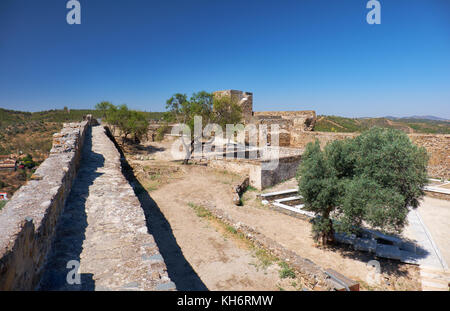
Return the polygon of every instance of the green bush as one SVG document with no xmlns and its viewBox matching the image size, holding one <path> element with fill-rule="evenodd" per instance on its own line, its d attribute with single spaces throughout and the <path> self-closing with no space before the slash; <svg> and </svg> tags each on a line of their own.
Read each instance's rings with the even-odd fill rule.
<svg viewBox="0 0 450 311">
<path fill-rule="evenodd" d="M 156 130 L 156 134 L 155 139 L 157 141 L 162 141 L 164 139 L 164 135 L 169 132 L 170 128 L 167 124 L 164 124 Z"/>
<path fill-rule="evenodd" d="M 294 270 L 291 268 L 289 266 L 286 262 L 279 262 L 278 266 L 279 265 L 281 269 L 279 272 L 279 276 L 283 279 L 288 278 L 294 279 L 296 276 Z"/>
</svg>

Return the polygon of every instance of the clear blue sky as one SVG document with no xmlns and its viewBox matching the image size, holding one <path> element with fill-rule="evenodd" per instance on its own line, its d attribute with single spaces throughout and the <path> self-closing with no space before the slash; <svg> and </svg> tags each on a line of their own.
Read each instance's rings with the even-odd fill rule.
<svg viewBox="0 0 450 311">
<path fill-rule="evenodd" d="M 450 0 L 381 0 L 381 25 L 367 25 L 366 20 L 366 0 L 298 0 L 292 1 L 238 0 L 81 0 L 82 25 L 67 25 L 66 20 L 66 0 L 0 0 L 0 108 L 33 111 L 57 108 L 92 108 L 100 100 L 109 100 L 116 104 L 126 103 L 131 108 L 152 111 L 164 111 L 166 99 L 176 92 L 190 93 L 201 90 L 237 89 L 254 92 L 254 111 L 315 109 L 318 113 L 355 117 L 362 116 L 402 116 L 430 114 L 450 119 Z"/>
</svg>

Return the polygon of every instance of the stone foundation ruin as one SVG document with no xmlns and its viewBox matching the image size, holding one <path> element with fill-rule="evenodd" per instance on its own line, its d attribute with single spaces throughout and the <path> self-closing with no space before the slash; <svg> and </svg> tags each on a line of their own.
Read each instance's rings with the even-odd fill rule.
<svg viewBox="0 0 450 311">
<path fill-rule="evenodd" d="M 213 91 L 214 96 L 228 96 L 242 107 L 242 121 L 245 126 L 255 125 L 257 129 L 262 125 L 267 127 L 268 132 L 267 139 L 267 146 L 272 144 L 271 134 L 278 134 L 279 158 L 279 166 L 274 170 L 264 170 L 265 161 L 259 156 L 252 160 L 247 157 L 221 158 L 208 157 L 208 162 L 210 166 L 250 177 L 250 185 L 258 189 L 263 189 L 288 179 L 295 177 L 298 166 L 301 160 L 301 156 L 307 144 L 316 140 L 323 146 L 332 141 L 356 137 L 359 133 L 345 133 L 317 132 L 313 130 L 317 119 L 315 111 L 311 110 L 297 111 L 253 111 L 253 93 L 236 90 Z M 450 179 L 449 169 L 450 165 L 450 135 L 438 134 L 408 134 L 413 143 L 426 148 L 430 156 L 428 170 L 430 177 Z M 236 147 L 250 150 L 253 148 L 262 149 L 257 137 L 256 142 L 250 139 L 248 131 L 245 135 L 245 146 Z M 153 136 L 160 124 L 153 124 L 149 131 Z M 272 133 L 270 127 L 274 124 L 278 125 L 278 131 Z M 177 137 L 166 133 L 165 138 L 172 140 Z"/>
<path fill-rule="evenodd" d="M 317 138 L 322 146 L 331 141 L 356 137 L 359 133 L 342 133 L 320 132 L 313 131 L 317 119 L 315 111 L 310 110 L 300 111 L 265 111 L 261 112 L 253 111 L 253 94 L 249 92 L 244 92 L 236 90 L 214 91 L 215 96 L 229 96 L 241 105 L 242 109 L 244 124 L 265 125 L 269 128 L 271 124 L 279 124 L 279 147 L 286 147 L 295 148 L 303 150 L 309 142 L 314 142 Z M 430 156 L 428 171 L 430 176 L 436 178 L 450 179 L 450 139 L 450 135 L 446 134 L 422 134 L 414 133 L 408 135 L 413 143 L 421 147 L 425 147 Z M 246 133 L 246 141 L 248 144 L 248 133 Z M 293 177 L 296 175 L 288 174 L 289 178 Z M 267 141 L 271 142 L 270 134 Z"/>
</svg>

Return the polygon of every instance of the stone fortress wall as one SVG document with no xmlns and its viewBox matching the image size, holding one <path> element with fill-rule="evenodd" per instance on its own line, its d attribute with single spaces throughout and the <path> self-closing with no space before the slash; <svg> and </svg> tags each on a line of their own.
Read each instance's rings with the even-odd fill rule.
<svg viewBox="0 0 450 311">
<path fill-rule="evenodd" d="M 414 133 L 408 135 L 412 142 L 418 146 L 423 147 L 426 149 L 429 155 L 428 173 L 430 177 L 447 179 L 450 179 L 450 135 L 446 134 L 424 134 Z M 314 142 L 316 139 L 320 142 L 321 146 L 325 146 L 330 141 L 356 137 L 359 133 L 342 133 L 320 132 L 303 132 L 302 134 L 291 136 L 290 143 L 291 147 L 305 148 L 309 142 Z"/>
<path fill-rule="evenodd" d="M 7 290 L 32 290 L 37 289 L 42 278 L 45 273 L 44 268 L 51 252 L 57 224 L 61 222 L 61 216 L 74 183 L 77 173 L 81 171 L 82 165 L 81 157 L 87 134 L 91 132 L 91 126 L 98 122 L 89 115 L 82 123 L 65 123 L 60 133 L 53 134 L 53 146 L 48 157 L 38 168 L 30 181 L 19 189 L 0 212 L 0 291 Z M 123 224 L 127 229 L 136 231 L 136 223 L 145 225 L 145 218 L 144 213 L 134 192 L 130 190 L 121 194 L 121 200 L 128 202 L 135 202 L 132 209 L 136 212 L 135 220 Z M 159 262 L 161 273 L 153 277 L 145 276 L 148 282 L 159 284 L 168 279 L 165 263 Z M 119 162 L 115 167 L 118 175 L 122 176 L 121 166 Z M 89 196 L 102 194 L 88 192 Z M 159 252 L 156 246 L 153 252 Z M 153 239 L 149 233 L 149 240 Z"/>
<path fill-rule="evenodd" d="M 53 145 L 49 156 L 38 168 L 30 181 L 18 190 L 0 213 L 0 290 L 32 290 L 38 284 L 46 258 L 49 252 L 58 217 L 62 211 L 80 164 L 81 152 L 87 129 L 94 121 L 90 118 L 80 123 L 66 123 L 60 133 L 54 134 Z"/>
</svg>

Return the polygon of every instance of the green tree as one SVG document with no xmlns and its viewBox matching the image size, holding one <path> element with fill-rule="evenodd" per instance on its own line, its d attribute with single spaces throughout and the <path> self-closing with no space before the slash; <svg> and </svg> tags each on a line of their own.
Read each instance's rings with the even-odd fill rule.
<svg viewBox="0 0 450 311">
<path fill-rule="evenodd" d="M 148 128 L 148 121 L 145 116 L 142 112 L 132 110 L 129 115 L 127 127 L 129 129 L 130 133 L 133 137 L 134 142 L 136 143 L 140 143 L 140 142 L 144 136 L 146 136 Z"/>
<path fill-rule="evenodd" d="M 231 97 L 227 96 L 223 96 L 221 97 L 214 97 L 213 104 L 213 121 L 221 126 L 222 129 L 225 129 L 226 124 L 237 124 L 241 122 L 242 118 L 242 108 L 238 105 L 237 101 L 233 101 Z"/>
<path fill-rule="evenodd" d="M 142 112 L 128 109 L 127 105 L 124 104 L 117 107 L 111 104 L 108 105 L 108 110 L 106 110 L 106 120 L 113 128 L 113 132 L 116 133 L 116 126 L 120 131 L 122 138 L 122 144 L 124 144 L 129 135 L 130 135 L 135 143 L 140 143 L 141 139 L 147 134 L 148 125 L 149 123 L 147 119 L 145 114 Z"/>
<path fill-rule="evenodd" d="M 212 121 L 213 113 L 213 101 L 214 97 L 212 94 L 202 91 L 193 94 L 189 100 L 188 99 L 186 94 L 177 93 L 167 100 L 166 107 L 167 112 L 164 115 L 164 120 L 186 126 L 189 130 L 190 136 L 187 143 L 182 135 L 181 140 L 184 146 L 186 153 L 183 163 L 187 164 L 195 148 L 196 144 L 201 144 L 201 133 L 194 133 L 194 121 L 195 117 L 202 117 L 202 128 Z"/>
<path fill-rule="evenodd" d="M 318 216 L 314 222 L 313 229 L 314 237 L 324 244 L 332 243 L 334 239 L 334 231 L 347 232 L 355 231 L 364 223 L 374 228 L 390 232 L 400 232 L 405 226 L 409 206 L 416 208 L 419 204 L 419 199 L 424 195 L 423 188 L 427 182 L 427 169 L 428 157 L 425 148 L 420 148 L 413 144 L 405 133 L 394 129 L 373 128 L 352 139 L 330 142 L 322 151 L 318 142 L 308 144 L 298 171 L 299 193 L 304 197 L 305 209 L 315 212 Z"/>
<path fill-rule="evenodd" d="M 107 113 L 109 109 L 113 107 L 113 106 L 110 102 L 106 101 L 99 102 L 101 103 L 96 104 L 95 109 L 100 111 L 103 119 L 106 119 L 107 117 Z"/>
<path fill-rule="evenodd" d="M 116 131 L 117 126 L 118 128 L 119 120 L 119 116 L 118 109 L 115 105 L 111 104 L 106 111 L 106 115 L 105 119 L 107 123 L 111 126 L 113 131 L 113 135 L 115 135 Z"/>
</svg>

